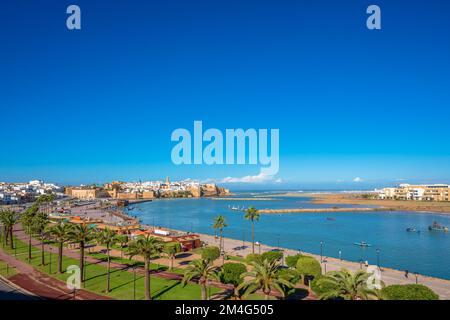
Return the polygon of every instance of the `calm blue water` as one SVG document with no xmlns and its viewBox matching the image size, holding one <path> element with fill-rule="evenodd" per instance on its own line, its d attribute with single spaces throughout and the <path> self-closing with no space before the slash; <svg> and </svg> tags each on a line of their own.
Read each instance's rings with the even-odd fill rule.
<svg viewBox="0 0 450 320">
<path fill-rule="evenodd" d="M 450 226 L 450 216 L 428 213 L 396 212 L 344 213 L 302 213 L 263 215 L 255 226 L 255 240 L 270 245 L 290 248 L 320 254 L 320 241 L 324 242 L 323 251 L 325 256 L 338 258 L 341 250 L 343 259 L 354 261 L 367 260 L 372 264 L 377 264 L 376 248 L 380 248 L 380 262 L 382 266 L 443 278 L 450 279 L 450 233 L 430 232 L 426 229 L 435 220 L 444 225 Z M 229 226 L 223 231 L 226 237 L 247 241 L 251 239 L 251 223 L 243 218 L 243 213 L 229 210 L 227 206 L 253 206 L 259 209 L 268 208 L 330 207 L 330 205 L 310 204 L 308 198 L 298 198 L 276 197 L 275 201 L 243 201 L 200 199 L 161 199 L 137 205 L 131 213 L 141 218 L 144 223 L 176 229 L 215 235 L 212 228 L 213 218 L 220 213 L 225 216 Z M 363 250 L 353 243 L 363 241 L 373 245 Z M 406 228 L 413 226 L 422 231 L 420 234 L 406 232 Z M 353 205 L 338 205 L 342 207 L 358 207 Z M 334 217 L 334 221 L 327 220 L 326 217 Z"/>
</svg>

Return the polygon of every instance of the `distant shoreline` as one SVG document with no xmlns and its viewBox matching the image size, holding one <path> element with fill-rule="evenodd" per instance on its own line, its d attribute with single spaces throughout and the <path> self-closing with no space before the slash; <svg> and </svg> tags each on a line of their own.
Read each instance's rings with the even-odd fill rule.
<svg viewBox="0 0 450 320">
<path fill-rule="evenodd" d="M 358 193 L 284 193 L 276 196 L 305 198 L 312 197 L 311 203 L 322 204 L 332 204 L 337 205 L 341 204 L 360 205 L 378 206 L 379 208 L 387 210 L 420 212 L 427 213 L 433 213 L 450 214 L 450 202 L 415 201 L 411 200 L 392 200 L 370 199 L 362 199 Z"/>
<path fill-rule="evenodd" d="M 239 201 L 279 201 L 279 199 L 272 198 L 268 197 L 259 197 L 251 198 L 253 197 L 241 198 L 223 197 L 211 197 L 208 199 L 215 200 L 220 200 Z"/>
</svg>

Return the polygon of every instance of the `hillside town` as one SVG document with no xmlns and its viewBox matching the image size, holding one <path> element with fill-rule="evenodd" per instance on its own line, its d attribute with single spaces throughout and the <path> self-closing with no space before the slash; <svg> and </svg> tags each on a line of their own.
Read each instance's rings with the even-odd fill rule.
<svg viewBox="0 0 450 320">
<path fill-rule="evenodd" d="M 34 180 L 22 183 L 12 183 L 0 182 L 0 204 L 6 205 L 33 202 L 38 196 L 46 194 L 53 194 L 57 198 L 70 197 L 80 199 L 95 199 L 106 198 L 126 200 L 141 200 L 159 198 L 181 198 L 198 197 L 221 196 L 229 194 L 229 190 L 214 184 L 203 184 L 197 181 L 188 180 L 171 182 L 168 177 L 163 181 L 129 182 L 114 181 L 100 186 L 96 185 L 66 186 L 62 186 L 52 183 L 46 183 L 40 180 Z"/>
<path fill-rule="evenodd" d="M 4 205 L 23 203 L 31 202 L 35 200 L 38 196 L 48 194 L 53 194 L 57 197 L 61 197 L 64 196 L 64 188 L 55 184 L 51 183 L 46 183 L 40 180 L 33 180 L 26 183 L 12 183 L 0 182 L 0 204 L 6 204 Z"/>
<path fill-rule="evenodd" d="M 65 194 L 70 197 L 81 199 L 87 199 L 108 198 L 126 200 L 141 200 L 159 198 L 179 198 L 202 197 L 221 196 L 230 194 L 229 190 L 214 184 L 202 184 L 198 182 L 190 180 L 171 182 L 168 176 L 165 181 L 129 182 L 114 181 L 110 183 L 107 183 L 102 186 L 92 186 L 70 187 L 65 187 Z"/>
</svg>

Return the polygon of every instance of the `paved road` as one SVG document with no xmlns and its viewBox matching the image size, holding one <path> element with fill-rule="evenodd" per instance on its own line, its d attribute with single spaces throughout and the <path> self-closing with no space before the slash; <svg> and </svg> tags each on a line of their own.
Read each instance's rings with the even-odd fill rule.
<svg viewBox="0 0 450 320">
<path fill-rule="evenodd" d="M 0 277 L 0 300 L 34 300 L 37 298 L 11 285 L 2 279 Z"/>
</svg>

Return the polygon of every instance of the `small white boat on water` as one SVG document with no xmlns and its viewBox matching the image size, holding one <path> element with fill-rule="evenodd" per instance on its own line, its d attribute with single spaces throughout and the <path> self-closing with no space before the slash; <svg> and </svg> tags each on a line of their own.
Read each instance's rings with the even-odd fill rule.
<svg viewBox="0 0 450 320">
<path fill-rule="evenodd" d="M 356 242 L 353 244 L 361 247 L 371 247 L 371 244 L 370 244 L 366 242 L 362 241 L 360 242 Z"/>
</svg>

